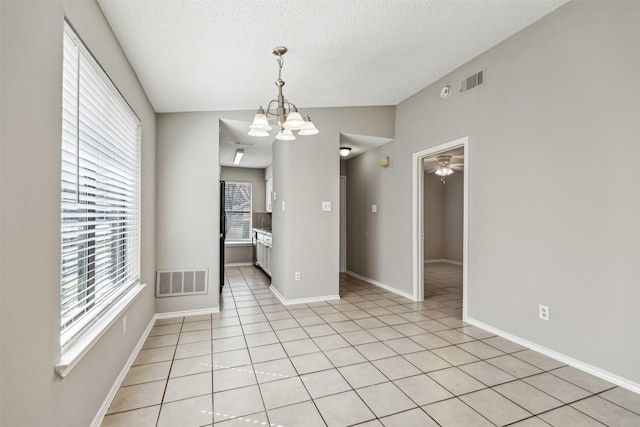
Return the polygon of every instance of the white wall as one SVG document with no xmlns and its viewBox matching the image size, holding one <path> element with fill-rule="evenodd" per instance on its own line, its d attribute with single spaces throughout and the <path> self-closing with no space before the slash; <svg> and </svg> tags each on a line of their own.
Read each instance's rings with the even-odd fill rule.
<svg viewBox="0 0 640 427">
<path fill-rule="evenodd" d="M 1 29 L 1 130 L 0 181 L 1 185 L 0 254 L 0 335 L 1 339 L 0 364 L 0 426 L 86 426 L 90 424 L 154 313 L 154 281 L 155 115 L 143 91 L 95 1 L 49 1 L 0 1 Z M 115 324 L 63 380 L 55 374 L 54 368 L 60 357 L 60 214 L 62 61 L 63 22 L 66 17 L 142 121 L 141 279 L 149 285 L 124 314 L 128 317 L 128 332 L 122 337 L 120 322 Z"/>
<path fill-rule="evenodd" d="M 570 2 L 397 106 L 396 141 L 349 161 L 349 192 L 362 194 L 353 210 L 362 211 L 362 234 L 368 233 L 369 243 L 349 237 L 349 258 L 368 256 L 358 264 L 359 273 L 408 293 L 412 291 L 412 231 L 411 154 L 468 135 L 469 213 L 468 316 L 491 326 L 639 384 L 640 320 L 640 133 L 638 122 L 640 115 L 640 58 L 628 43 L 640 39 L 640 2 Z M 486 84 L 462 96 L 455 92 L 447 101 L 438 97 L 441 86 L 457 87 L 460 81 L 486 66 Z M 393 206 L 393 214 L 374 217 L 365 208 L 375 198 L 383 214 Z M 551 319 L 548 323 L 536 318 L 538 304 L 550 305 Z M 375 165 L 385 155 L 391 156 L 392 165 L 384 170 Z"/>
</svg>

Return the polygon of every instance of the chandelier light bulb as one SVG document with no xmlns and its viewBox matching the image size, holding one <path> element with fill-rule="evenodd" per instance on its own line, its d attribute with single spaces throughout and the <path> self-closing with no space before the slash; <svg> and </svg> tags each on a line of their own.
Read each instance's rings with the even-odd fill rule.
<svg viewBox="0 0 640 427">
<path fill-rule="evenodd" d="M 248 135 L 252 136 L 263 137 L 269 136 L 269 132 L 267 130 L 255 129 L 251 128 L 251 129 L 248 133 Z"/>
<path fill-rule="evenodd" d="M 275 139 L 288 141 L 289 140 L 294 140 L 296 139 L 291 130 L 289 129 L 285 129 L 280 131 L 276 137 L 277 138 Z"/>
<path fill-rule="evenodd" d="M 319 131 L 315 126 L 308 116 L 307 117 L 307 118 L 304 123 L 304 124 L 298 133 L 298 134 L 303 136 L 314 135 L 319 133 Z"/>
<path fill-rule="evenodd" d="M 267 117 L 262 108 L 261 107 L 258 112 L 254 117 L 253 123 L 250 127 L 251 130 L 256 130 L 269 131 L 273 129 L 269 126 Z M 262 136 L 268 136 L 266 135 L 259 135 Z"/>
<path fill-rule="evenodd" d="M 285 122 L 284 123 L 284 128 L 292 130 L 298 130 L 302 128 L 305 123 L 300 113 L 296 111 L 293 111 L 288 114 Z"/>
</svg>

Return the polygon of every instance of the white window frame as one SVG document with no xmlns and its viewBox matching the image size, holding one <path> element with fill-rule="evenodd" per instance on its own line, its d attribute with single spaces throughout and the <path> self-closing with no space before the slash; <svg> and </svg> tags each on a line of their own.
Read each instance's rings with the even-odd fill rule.
<svg viewBox="0 0 640 427">
<path fill-rule="evenodd" d="M 226 193 L 230 185 L 247 185 L 250 189 L 251 195 L 249 203 L 249 211 L 227 211 L 225 206 L 225 216 L 227 216 L 226 225 L 227 223 L 227 237 L 225 243 L 232 245 L 235 244 L 243 244 L 252 242 L 252 230 L 253 226 L 252 222 L 253 218 L 253 189 L 252 182 L 244 181 L 225 181 L 225 192 Z M 249 226 L 248 235 L 246 239 L 230 239 L 228 234 L 228 230 L 230 222 L 228 217 L 228 213 L 249 213 Z M 227 195 L 225 194 L 225 204 L 226 206 Z"/>
<path fill-rule="evenodd" d="M 55 366 L 58 374 L 64 377 L 120 316 L 145 287 L 140 282 L 140 184 L 141 130 L 140 121 L 101 67 L 65 20 L 63 48 L 63 87 L 61 189 L 61 226 L 60 329 L 61 361 Z"/>
</svg>

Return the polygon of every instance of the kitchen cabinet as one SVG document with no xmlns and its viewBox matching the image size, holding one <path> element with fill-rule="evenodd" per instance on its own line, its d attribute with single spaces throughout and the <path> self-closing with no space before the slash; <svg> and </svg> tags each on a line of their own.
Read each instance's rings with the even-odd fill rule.
<svg viewBox="0 0 640 427">
<path fill-rule="evenodd" d="M 274 178 L 270 177 L 266 180 L 265 186 L 265 190 L 266 194 L 265 193 L 266 207 L 266 212 L 272 212 L 273 190 L 273 179 Z"/>
<path fill-rule="evenodd" d="M 254 261 L 255 265 L 261 268 L 266 273 L 271 277 L 271 265 L 272 243 L 272 236 L 270 231 L 259 229 L 254 229 L 255 260 Z"/>
</svg>

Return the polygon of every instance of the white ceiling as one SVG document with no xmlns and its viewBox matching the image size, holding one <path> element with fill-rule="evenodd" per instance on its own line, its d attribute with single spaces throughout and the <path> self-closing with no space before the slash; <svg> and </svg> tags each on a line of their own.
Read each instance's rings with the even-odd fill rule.
<svg viewBox="0 0 640 427">
<path fill-rule="evenodd" d="M 252 110 L 276 97 L 277 64 L 271 52 L 275 46 L 284 45 L 290 49 L 284 57 L 284 95 L 299 108 L 378 105 L 395 105 L 563 4 L 565 0 L 305 0 L 179 0 L 97 0 L 140 80 L 156 112 Z"/>
<path fill-rule="evenodd" d="M 251 122 L 221 119 L 219 126 L 219 158 L 221 166 L 253 168 L 265 168 L 272 163 L 272 143 L 274 142 L 277 131 L 276 126 L 270 133 L 271 137 L 257 137 L 246 135 Z M 243 149 L 244 153 L 240 165 L 234 165 L 233 160 L 237 149 Z"/>
<path fill-rule="evenodd" d="M 248 110 L 247 121 L 220 120 L 220 165 L 233 166 L 233 157 L 237 148 L 246 150 L 240 167 L 263 168 L 271 163 L 271 148 L 276 132 L 268 138 L 251 137 L 246 134 L 255 109 L 276 97 L 277 62 L 271 52 L 275 46 L 284 45 L 290 50 L 284 57 L 283 79 L 285 97 L 300 108 L 352 106 L 395 105 L 555 9 L 567 0 L 195 0 L 97 0 L 133 67 L 155 110 L 160 112 Z M 341 144 L 352 148 L 349 158 L 386 143 L 389 139 L 372 136 L 340 134 Z"/>
</svg>

